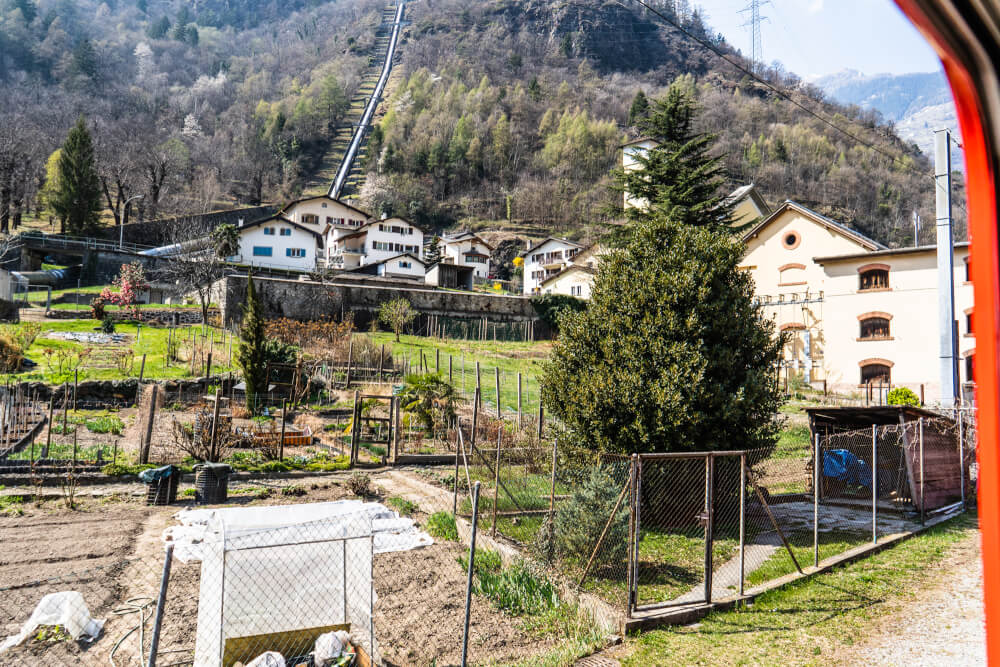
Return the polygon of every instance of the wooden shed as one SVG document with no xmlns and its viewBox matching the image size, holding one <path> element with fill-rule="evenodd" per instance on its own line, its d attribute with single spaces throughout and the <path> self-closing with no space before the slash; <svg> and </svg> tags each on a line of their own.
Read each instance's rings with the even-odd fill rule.
<svg viewBox="0 0 1000 667">
<path fill-rule="evenodd" d="M 925 409 L 909 406 L 819 407 L 807 409 L 813 445 L 819 441 L 824 463 L 821 474 L 820 499 L 826 501 L 871 499 L 873 467 L 878 500 L 895 508 L 930 512 L 962 501 L 962 483 L 969 478 L 969 461 L 962 458 L 957 424 L 951 418 Z M 838 478 L 831 473 L 827 457 L 835 456 L 855 467 L 851 474 Z M 815 445 L 811 458 L 815 458 Z"/>
</svg>

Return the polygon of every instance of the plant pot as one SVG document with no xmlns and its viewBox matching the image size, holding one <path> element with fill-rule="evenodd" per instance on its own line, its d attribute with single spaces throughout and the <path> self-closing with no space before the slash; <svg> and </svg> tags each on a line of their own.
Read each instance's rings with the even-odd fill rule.
<svg viewBox="0 0 1000 667">
<path fill-rule="evenodd" d="M 214 504 L 224 503 L 227 499 L 228 489 L 228 479 L 231 469 L 227 464 L 207 463 L 194 466 L 195 476 L 195 503 Z"/>
</svg>

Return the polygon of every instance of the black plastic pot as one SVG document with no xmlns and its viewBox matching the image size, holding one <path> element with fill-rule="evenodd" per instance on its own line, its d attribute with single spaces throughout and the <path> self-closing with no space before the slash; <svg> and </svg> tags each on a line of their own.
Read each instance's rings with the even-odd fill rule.
<svg viewBox="0 0 1000 667">
<path fill-rule="evenodd" d="M 228 479 L 231 469 L 227 464 L 205 463 L 194 466 L 195 476 L 195 499 L 197 503 L 214 504 L 224 503 L 227 499 L 228 489 Z"/>
</svg>

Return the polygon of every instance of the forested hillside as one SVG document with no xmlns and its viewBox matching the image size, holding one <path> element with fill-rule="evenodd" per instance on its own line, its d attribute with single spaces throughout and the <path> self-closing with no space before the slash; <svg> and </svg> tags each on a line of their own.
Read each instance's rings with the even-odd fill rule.
<svg viewBox="0 0 1000 667">
<path fill-rule="evenodd" d="M 0 0 L 0 165 L 0 230 L 28 215 L 47 217 L 45 202 L 46 163 L 81 114 L 92 131 L 108 220 L 125 214 L 121 203 L 136 195 L 132 220 L 291 197 L 321 154 L 344 112 L 369 58 L 384 2 L 380 0 L 198 0 Z"/>
<path fill-rule="evenodd" d="M 602 224 L 617 219 L 619 198 L 608 190 L 622 141 L 632 136 L 644 97 L 656 97 L 679 75 L 697 92 L 700 128 L 718 133 L 733 187 L 755 180 L 772 204 L 793 197 L 888 243 L 912 243 L 911 212 L 933 219 L 931 164 L 870 111 L 823 102 L 821 93 L 786 72 L 770 70 L 764 76 L 848 132 L 879 148 L 868 148 L 778 96 L 649 13 L 605 0 L 425 0 L 409 4 L 399 66 L 373 135 L 361 201 L 376 212 L 406 215 L 421 225 L 442 229 L 460 224 L 513 227 L 591 237 Z M 81 114 L 93 133 L 107 222 L 124 218 L 123 203 L 133 197 L 132 220 L 289 198 L 296 196 L 333 136 L 368 64 L 385 0 L 0 0 L 0 231 L 24 218 L 49 218 L 45 184 L 52 181 L 53 155 Z M 693 35 L 738 60 L 739 56 L 682 0 L 659 0 L 655 4 Z"/>
<path fill-rule="evenodd" d="M 781 98 L 652 15 L 600 0 L 566 3 L 543 0 L 505 0 L 471 3 L 454 0 L 432 0 L 411 6 L 412 25 L 403 48 L 405 76 L 384 108 L 386 113 L 373 137 L 369 177 L 361 198 L 369 205 L 439 223 L 508 220 L 570 235 L 583 233 L 588 226 L 616 219 L 619 199 L 608 192 L 609 172 L 619 163 L 619 143 L 635 134 L 635 113 L 641 110 L 642 96 L 657 97 L 677 76 L 685 76 L 700 102 L 699 128 L 719 134 L 717 150 L 726 154 L 732 187 L 756 181 L 772 204 L 789 197 L 810 205 L 888 243 L 912 243 L 911 211 L 919 210 L 924 220 L 932 220 L 933 188 L 931 165 L 913 146 L 900 140 L 874 111 L 825 102 L 821 92 L 786 72 L 771 70 L 763 75 L 802 103 L 891 157 L 870 149 Z M 656 3 L 690 32 L 738 61 L 740 57 L 682 1 L 666 0 Z"/>
</svg>

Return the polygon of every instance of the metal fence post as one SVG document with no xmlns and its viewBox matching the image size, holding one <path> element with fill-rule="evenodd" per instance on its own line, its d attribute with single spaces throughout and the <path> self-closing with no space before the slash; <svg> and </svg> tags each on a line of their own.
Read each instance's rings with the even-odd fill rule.
<svg viewBox="0 0 1000 667">
<path fill-rule="evenodd" d="M 476 481 L 473 488 L 472 509 L 472 522 L 471 527 L 466 599 L 461 662 L 462 667 L 466 667 L 468 648 L 472 593 L 478 519 L 478 503 L 480 491 L 480 482 Z"/>
<path fill-rule="evenodd" d="M 634 589 L 635 571 L 634 554 L 632 546 L 635 540 L 636 528 L 636 454 L 632 454 L 629 460 L 629 520 L 627 550 L 626 579 L 627 590 L 626 601 L 626 614 L 628 618 L 632 618 L 632 613 L 635 603 Z"/>
<path fill-rule="evenodd" d="M 872 426 L 872 469 L 871 473 L 872 489 L 872 540 L 873 544 L 877 543 L 877 469 L 878 465 L 877 454 L 877 449 L 878 427 L 874 423 Z"/>
<path fill-rule="evenodd" d="M 746 465 L 746 452 L 740 454 L 740 476 L 739 499 L 739 571 L 738 597 L 743 597 L 744 593 L 745 565 L 745 501 L 746 479 L 747 472 Z"/>
<path fill-rule="evenodd" d="M 925 522 L 925 504 L 924 455 L 923 416 L 918 420 L 919 432 L 919 461 L 920 483 L 919 493 L 920 505 L 920 518 L 922 526 Z"/>
<path fill-rule="evenodd" d="M 958 411 L 958 436 L 959 452 L 960 474 L 960 484 L 961 502 L 964 510 L 965 509 L 966 499 L 965 495 L 966 491 L 966 487 L 965 472 L 966 474 L 964 451 L 964 431 L 963 416 L 964 410 L 960 408 Z"/>
<path fill-rule="evenodd" d="M 819 564 L 818 526 L 819 520 L 819 494 L 821 475 L 821 454 L 820 435 L 817 433 L 815 437 L 813 474 L 814 478 L 813 483 L 814 487 L 813 500 L 813 535 L 814 567 L 818 568 Z"/>
<path fill-rule="evenodd" d="M 165 557 L 156 609 L 155 614 L 148 659 L 147 663 L 149 667 L 155 667 L 156 663 L 158 648 L 161 627 L 166 598 L 166 594 L 169 581 L 174 546 L 172 543 L 168 543 L 165 548 Z"/>
<path fill-rule="evenodd" d="M 710 453 L 705 459 L 705 587 L 705 603 L 710 603 L 712 599 L 712 563 L 713 520 L 714 498 L 714 458 Z"/>
</svg>

